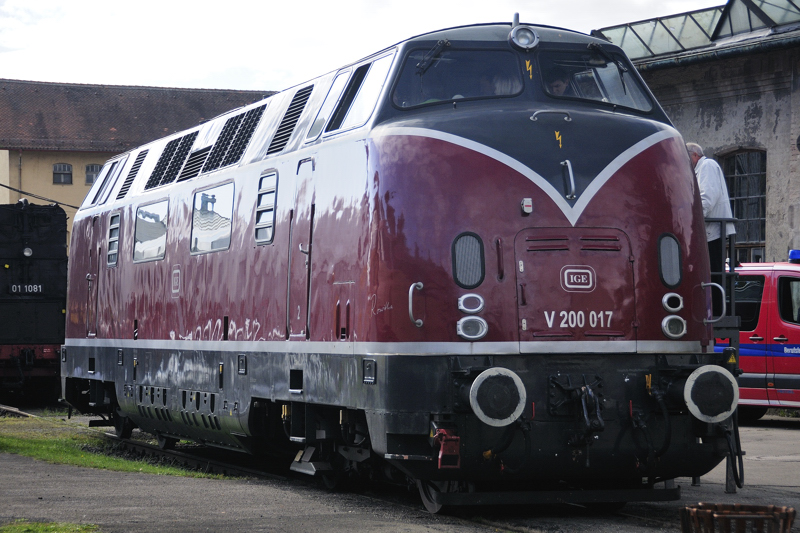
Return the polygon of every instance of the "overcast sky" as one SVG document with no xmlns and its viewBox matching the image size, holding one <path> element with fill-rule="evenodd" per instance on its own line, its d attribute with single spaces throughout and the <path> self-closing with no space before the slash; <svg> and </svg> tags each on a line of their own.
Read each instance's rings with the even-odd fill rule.
<svg viewBox="0 0 800 533">
<path fill-rule="evenodd" d="M 587 33 L 595 29 L 725 4 L 724 0 L 474 0 L 293 0 L 136 0 L 128 2 L 109 0 L 0 0 L 0 78 L 75 83 L 233 89 L 281 90 L 342 66 L 414 35 L 457 25 L 490 22 L 509 22 L 517 11 L 522 22 L 559 26 Z"/>
</svg>

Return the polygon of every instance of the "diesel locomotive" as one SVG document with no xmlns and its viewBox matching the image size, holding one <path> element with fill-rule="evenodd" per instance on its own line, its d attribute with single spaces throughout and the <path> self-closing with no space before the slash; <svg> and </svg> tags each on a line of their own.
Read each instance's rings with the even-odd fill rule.
<svg viewBox="0 0 800 533">
<path fill-rule="evenodd" d="M 19 400 L 24 394 L 26 401 L 55 402 L 60 394 L 60 350 L 65 338 L 65 318 L 67 283 L 67 216 L 59 205 L 34 205 L 24 199 L 14 204 L 0 205 L 0 321 L 0 394 L 12 400 Z"/>
<path fill-rule="evenodd" d="M 704 475 L 730 453 L 738 391 L 730 354 L 714 354 L 710 303 L 709 263 L 700 198 L 684 142 L 622 51 L 610 43 L 564 29 L 515 22 L 472 25 L 423 34 L 265 99 L 108 160 L 74 219 L 65 342 L 60 356 L 64 399 L 81 412 L 100 415 L 124 437 L 135 427 L 155 435 L 165 448 L 181 438 L 252 453 L 283 450 L 292 470 L 322 477 L 328 483 L 380 473 L 417 486 L 425 507 L 554 501 L 613 502 L 679 499 L 675 477 Z"/>
</svg>

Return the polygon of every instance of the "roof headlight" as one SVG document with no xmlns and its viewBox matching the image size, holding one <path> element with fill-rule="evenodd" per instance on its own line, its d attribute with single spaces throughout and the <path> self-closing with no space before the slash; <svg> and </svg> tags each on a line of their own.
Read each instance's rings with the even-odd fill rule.
<svg viewBox="0 0 800 533">
<path fill-rule="evenodd" d="M 509 34 L 509 39 L 513 46 L 525 51 L 529 51 L 535 48 L 539 42 L 539 38 L 534 30 L 526 26 L 519 25 L 514 27 Z"/>
<path fill-rule="evenodd" d="M 31 257 L 33 254 L 33 252 L 31 248 L 27 247 L 23 249 L 23 255 L 26 257 Z"/>
<path fill-rule="evenodd" d="M 669 338 L 675 340 L 685 336 L 687 328 L 685 320 L 679 316 L 675 315 L 671 315 L 664 318 L 661 323 L 663 333 Z"/>
</svg>

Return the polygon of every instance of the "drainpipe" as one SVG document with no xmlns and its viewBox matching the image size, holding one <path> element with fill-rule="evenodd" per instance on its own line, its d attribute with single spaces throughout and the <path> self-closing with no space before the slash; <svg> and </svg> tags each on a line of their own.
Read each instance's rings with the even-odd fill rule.
<svg viewBox="0 0 800 533">
<path fill-rule="evenodd" d="M 23 190 L 22 185 L 22 151 L 21 148 L 18 152 L 19 156 L 18 173 L 18 190 L 21 191 Z M 18 200 L 22 198 L 22 193 L 18 191 Z"/>
</svg>

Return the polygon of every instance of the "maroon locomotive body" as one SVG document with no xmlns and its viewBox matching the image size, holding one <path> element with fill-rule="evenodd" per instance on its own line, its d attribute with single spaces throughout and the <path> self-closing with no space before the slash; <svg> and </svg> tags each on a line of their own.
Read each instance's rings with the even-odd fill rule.
<svg viewBox="0 0 800 533">
<path fill-rule="evenodd" d="M 415 37 L 358 62 L 191 129 L 147 144 L 108 162 L 74 221 L 62 378 L 66 400 L 80 410 L 108 417 L 123 436 L 135 426 L 157 435 L 164 446 L 185 438 L 253 453 L 278 447 L 299 451 L 291 469 L 335 480 L 389 468 L 417 484 L 427 508 L 436 512 L 442 504 L 503 503 L 530 501 L 619 501 L 678 498 L 674 477 L 703 475 L 729 453 L 730 418 L 736 406 L 737 384 L 711 346 L 709 267 L 699 194 L 682 140 L 622 52 L 609 43 L 561 29 L 525 25 L 491 24 L 455 28 Z M 556 91 L 551 81 L 565 78 L 567 91 Z"/>
</svg>

